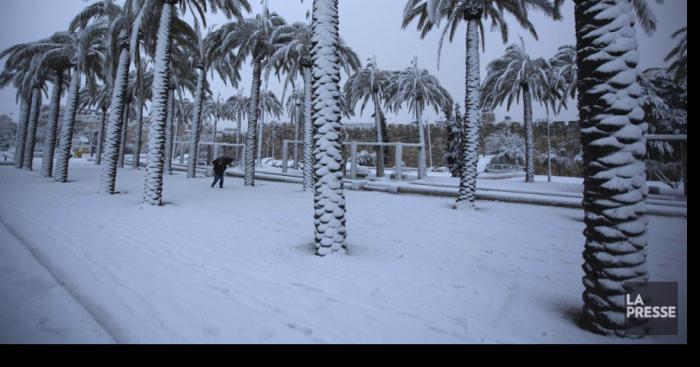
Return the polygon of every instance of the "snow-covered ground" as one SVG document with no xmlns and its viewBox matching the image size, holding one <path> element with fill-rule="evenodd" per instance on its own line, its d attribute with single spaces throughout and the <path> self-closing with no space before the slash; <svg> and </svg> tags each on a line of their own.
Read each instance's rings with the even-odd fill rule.
<svg viewBox="0 0 700 367">
<path fill-rule="evenodd" d="M 211 189 L 207 178 L 188 180 L 181 174 L 165 178 L 165 207 L 140 207 L 144 171 L 120 170 L 116 186 L 121 193 L 109 198 L 98 193 L 100 168 L 84 159 L 71 160 L 70 184 L 57 184 L 34 173 L 0 166 L 0 307 L 0 341 L 160 343 L 484 343 L 632 343 L 686 342 L 687 268 L 687 221 L 682 218 L 650 217 L 649 264 L 652 281 L 679 281 L 681 334 L 677 337 L 652 337 L 636 340 L 602 337 L 583 330 L 576 324 L 581 304 L 582 211 L 572 209 L 481 201 L 479 211 L 452 211 L 452 199 L 347 190 L 349 255 L 320 258 L 313 255 L 313 199 L 297 185 L 259 181 L 254 189 L 243 187 L 241 179 L 227 178 L 225 189 Z"/>
</svg>

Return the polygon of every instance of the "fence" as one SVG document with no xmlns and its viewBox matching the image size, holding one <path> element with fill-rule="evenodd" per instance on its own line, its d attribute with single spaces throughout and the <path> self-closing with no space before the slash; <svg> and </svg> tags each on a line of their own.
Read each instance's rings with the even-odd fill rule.
<svg viewBox="0 0 700 367">
<path fill-rule="evenodd" d="M 351 164 L 350 175 L 351 179 L 357 179 L 358 175 L 358 147 L 362 146 L 371 147 L 393 147 L 395 150 L 395 160 L 394 175 L 396 180 L 401 181 L 403 178 L 403 152 L 404 148 L 418 148 L 418 179 L 422 179 L 426 175 L 425 158 L 425 148 L 423 144 L 413 143 L 391 143 L 361 142 L 354 141 L 343 143 L 343 146 L 350 146 L 350 160 Z M 300 141 L 288 140 L 283 140 L 282 161 L 282 169 L 283 173 L 288 173 L 288 166 L 289 144 L 299 145 L 304 143 Z"/>
</svg>

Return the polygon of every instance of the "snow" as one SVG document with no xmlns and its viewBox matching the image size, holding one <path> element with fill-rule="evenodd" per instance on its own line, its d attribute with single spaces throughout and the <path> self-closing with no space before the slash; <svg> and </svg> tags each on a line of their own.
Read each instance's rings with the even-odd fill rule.
<svg viewBox="0 0 700 367">
<path fill-rule="evenodd" d="M 140 206 L 145 172 L 126 169 L 119 171 L 121 194 L 109 197 L 99 195 L 99 167 L 85 159 L 71 159 L 71 184 L 58 184 L 30 172 L 0 166 L 0 221 L 12 234 L 0 226 L 0 284 L 10 292 L 0 295 L 0 337 L 4 341 L 110 342 L 109 335 L 118 343 L 635 343 L 687 342 L 687 219 L 650 216 L 648 265 L 652 281 L 679 281 L 681 335 L 677 337 L 649 337 L 639 340 L 604 337 L 582 330 L 577 323 L 582 304 L 583 210 L 480 201 L 477 211 L 452 211 L 453 199 L 346 190 L 349 254 L 322 258 L 314 255 L 313 198 L 298 185 L 259 181 L 256 187 L 244 187 L 241 179 L 227 178 L 225 189 L 211 189 L 209 178 L 186 180 L 183 172 L 165 178 L 163 207 Z M 29 258 L 28 248 L 43 266 Z"/>
</svg>

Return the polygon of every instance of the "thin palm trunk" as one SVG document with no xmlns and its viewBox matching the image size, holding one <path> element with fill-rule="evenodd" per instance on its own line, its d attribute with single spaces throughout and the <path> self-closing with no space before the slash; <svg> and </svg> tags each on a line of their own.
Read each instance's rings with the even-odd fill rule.
<svg viewBox="0 0 700 367">
<path fill-rule="evenodd" d="M 646 151 L 644 112 L 641 107 L 642 91 L 638 83 L 637 67 L 639 60 L 638 44 L 636 39 L 634 11 L 629 0 L 602 1 L 575 0 L 575 11 L 578 58 L 578 102 L 580 114 L 584 169 L 585 249 L 583 253 L 584 263 L 583 319 L 586 326 L 596 333 L 625 335 L 625 282 L 645 282 L 649 279 L 646 263 L 647 232 L 646 199 L 648 192 L 644 159 Z"/>
<path fill-rule="evenodd" d="M 125 108 L 124 115 L 123 125 L 121 133 L 119 154 L 118 163 L 118 168 L 124 168 L 124 158 L 126 151 L 126 146 L 128 131 L 128 125 L 130 118 L 130 110 L 131 104 L 127 103 Z"/>
<path fill-rule="evenodd" d="M 294 126 L 294 141 L 295 141 L 293 149 L 293 161 L 294 159 L 293 168 L 298 171 L 299 165 L 299 143 L 298 145 L 300 130 L 300 126 L 303 120 L 303 110 L 300 110 L 296 118 Z M 274 153 L 273 156 L 274 158 Z"/>
<path fill-rule="evenodd" d="M 148 157 L 143 202 L 152 205 L 162 205 L 163 172 L 165 136 L 165 132 L 170 84 L 170 68 L 172 40 L 172 28 L 174 20 L 176 0 L 165 0 L 161 13 L 155 61 L 153 89 L 153 108 L 151 113 L 148 148 Z"/>
<path fill-rule="evenodd" d="M 303 182 L 303 191 L 310 191 L 314 189 L 313 170 L 313 131 L 312 108 L 312 99 L 313 95 L 312 84 L 312 69 L 308 67 L 303 69 L 304 89 L 304 113 L 303 118 L 304 130 L 304 145 L 303 143 L 304 155 Z"/>
<path fill-rule="evenodd" d="M 379 97 L 376 92 L 372 94 L 374 108 L 376 139 L 377 143 L 383 143 L 384 141 L 382 125 L 381 106 L 379 101 Z M 384 148 L 380 146 L 376 148 L 376 177 L 384 177 Z"/>
<path fill-rule="evenodd" d="M 63 121 L 61 129 L 59 145 L 57 149 L 58 154 L 55 168 L 54 177 L 56 181 L 64 183 L 68 181 L 68 175 L 69 161 L 71 157 L 72 140 L 74 131 L 74 128 L 78 106 L 81 78 L 80 71 L 74 67 L 71 77 L 71 81 L 68 92 L 66 110 L 63 115 Z"/>
<path fill-rule="evenodd" d="M 143 97 L 139 97 L 138 105 L 137 110 L 137 128 L 135 140 L 135 149 L 132 160 L 132 169 L 140 169 L 140 157 L 142 149 L 143 133 L 143 116 L 144 104 Z"/>
<path fill-rule="evenodd" d="M 523 90 L 524 118 L 525 139 L 526 153 L 525 161 L 526 181 L 528 183 L 534 183 L 534 140 L 533 123 L 532 119 L 533 115 L 532 108 L 532 102 L 530 92 L 528 87 L 524 86 Z"/>
<path fill-rule="evenodd" d="M 31 104 L 33 88 L 28 99 L 22 99 L 22 107 L 20 119 L 18 125 L 16 137 L 15 156 L 15 168 L 22 168 L 23 164 L 24 151 L 26 141 L 27 133 L 27 128 L 29 124 L 31 108 Z"/>
<path fill-rule="evenodd" d="M 257 144 L 257 156 L 258 166 L 260 167 L 262 166 L 263 152 L 263 148 L 264 126 L 264 121 L 265 113 L 263 109 L 260 114 L 258 125 Z"/>
<path fill-rule="evenodd" d="M 315 0 L 313 6 L 313 19 L 314 45 L 312 53 L 314 61 L 313 72 L 314 79 L 313 92 L 313 123 L 315 128 L 314 141 L 315 171 L 318 177 L 315 187 L 314 203 L 315 215 L 315 243 L 317 255 L 324 256 L 346 250 L 346 204 L 343 187 L 343 163 L 341 137 L 341 114 L 339 97 L 341 92 L 339 83 L 340 79 L 340 67 L 337 62 L 337 56 L 339 45 L 338 20 L 338 0 Z"/>
<path fill-rule="evenodd" d="M 106 128 L 106 123 L 107 111 L 104 107 L 102 110 L 102 117 L 100 126 L 100 130 L 98 136 L 97 149 L 95 161 L 96 165 L 102 165 L 102 155 L 104 147 L 105 132 Z"/>
<path fill-rule="evenodd" d="M 422 107 L 420 102 L 416 101 L 415 105 L 417 122 L 419 135 L 419 142 L 422 146 L 419 151 L 418 164 L 418 177 L 423 178 L 426 172 L 426 146 L 425 131 L 423 123 L 422 114 Z"/>
<path fill-rule="evenodd" d="M 25 150 L 23 156 L 23 169 L 32 171 L 33 166 L 34 151 L 36 140 L 37 126 L 42 103 L 42 92 L 39 87 L 35 87 L 33 93 L 29 125 L 28 123 L 25 145 Z"/>
<path fill-rule="evenodd" d="M 50 114 L 48 123 L 46 127 L 44 147 L 44 155 L 42 160 L 41 175 L 44 177 L 52 177 L 53 173 L 53 166 L 55 149 L 57 137 L 59 113 L 60 113 L 60 102 L 62 90 L 63 78 L 63 70 L 56 70 L 56 79 L 53 86 L 52 95 L 50 105 Z"/>
<path fill-rule="evenodd" d="M 165 163 L 164 171 L 169 175 L 173 174 L 172 170 L 172 166 L 174 134 L 174 101 L 175 89 L 170 88 L 170 91 L 168 103 L 168 112 L 166 130 Z"/>
<path fill-rule="evenodd" d="M 456 207 L 475 207 L 478 155 L 478 143 L 480 119 L 479 105 L 480 101 L 480 85 L 479 46 L 479 28 L 477 20 L 468 20 L 466 40 L 466 83 L 465 112 L 463 126 L 462 141 L 463 167 L 461 174 L 458 198 Z"/>
<path fill-rule="evenodd" d="M 203 66 L 199 65 L 198 70 L 198 78 L 195 96 L 193 116 L 192 131 L 190 136 L 189 149 L 189 155 L 187 171 L 187 178 L 196 178 L 196 171 L 199 154 L 199 145 L 201 134 L 204 97 L 204 86 L 206 78 L 206 73 Z"/>
<path fill-rule="evenodd" d="M 121 140 L 128 90 L 128 82 L 130 58 L 126 35 L 122 35 L 120 42 L 121 49 L 119 62 L 114 84 L 110 106 L 111 111 L 105 140 L 104 155 L 104 163 L 102 167 L 101 178 L 101 192 L 110 195 L 115 194 L 115 186 L 117 174 L 117 167 L 119 156 L 119 151 Z"/>
<path fill-rule="evenodd" d="M 262 69 L 260 61 L 256 61 L 254 65 L 252 86 L 248 109 L 248 128 L 246 136 L 245 159 L 245 186 L 255 186 L 255 177 L 256 145 L 258 137 L 258 117 L 260 93 L 260 89 Z"/>
</svg>

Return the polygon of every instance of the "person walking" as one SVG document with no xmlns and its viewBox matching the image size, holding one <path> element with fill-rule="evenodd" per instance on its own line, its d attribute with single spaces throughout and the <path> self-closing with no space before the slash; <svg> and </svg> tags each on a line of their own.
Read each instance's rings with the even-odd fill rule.
<svg viewBox="0 0 700 367">
<path fill-rule="evenodd" d="M 217 160 L 213 161 L 214 180 L 210 187 L 214 188 L 218 181 L 219 185 L 219 188 L 223 188 L 224 182 L 224 178 L 226 170 L 230 163 L 225 162 L 227 161 L 217 159 Z"/>
</svg>

